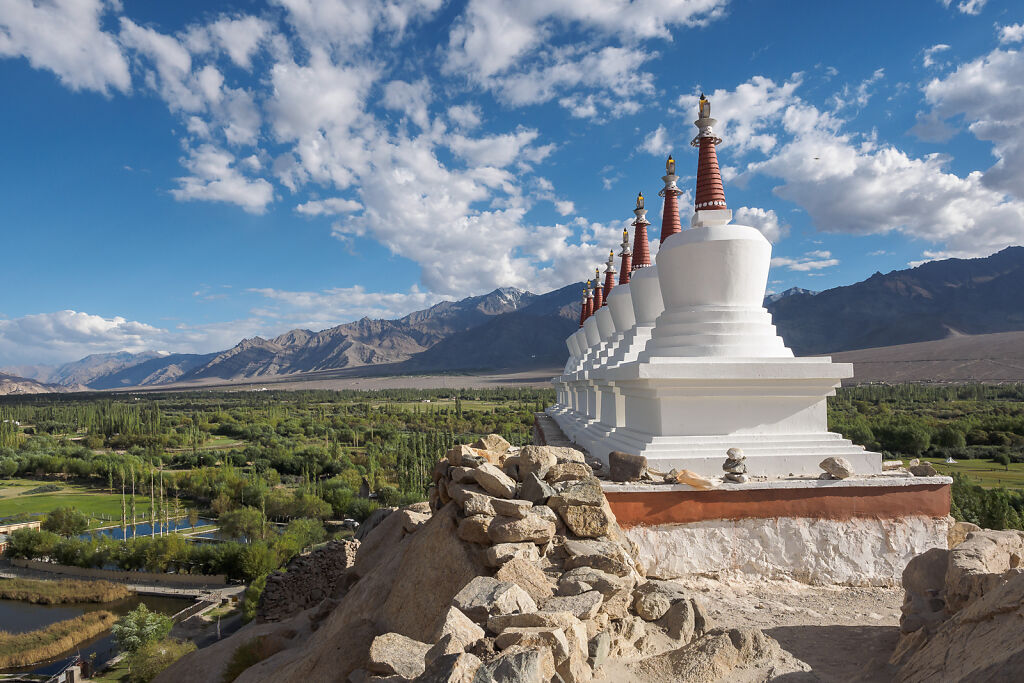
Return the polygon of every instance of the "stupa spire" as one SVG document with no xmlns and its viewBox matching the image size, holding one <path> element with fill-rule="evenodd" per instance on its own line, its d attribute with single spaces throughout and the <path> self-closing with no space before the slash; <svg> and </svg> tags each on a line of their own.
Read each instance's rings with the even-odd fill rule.
<svg viewBox="0 0 1024 683">
<path fill-rule="evenodd" d="M 594 304 L 592 312 L 595 313 L 604 305 L 603 290 L 601 283 L 600 270 L 597 266 L 595 269 L 594 288 Z"/>
<path fill-rule="evenodd" d="M 634 211 L 636 218 L 632 224 L 635 228 L 632 255 L 631 271 L 651 265 L 649 242 L 647 234 L 647 226 L 651 224 L 646 219 L 645 201 L 641 191 L 638 196 L 636 207 Z"/>
<path fill-rule="evenodd" d="M 616 271 L 614 265 L 614 251 L 610 250 L 608 259 L 606 263 L 605 278 L 603 296 L 605 302 L 607 302 L 610 293 L 615 284 L 615 277 Z"/>
<path fill-rule="evenodd" d="M 579 327 L 582 328 L 587 316 L 588 295 L 589 293 L 587 289 L 584 289 L 582 297 Z"/>
<path fill-rule="evenodd" d="M 591 281 L 588 279 L 585 291 L 585 300 L 583 322 L 595 312 L 593 295 L 591 289 Z"/>
<path fill-rule="evenodd" d="M 630 246 L 628 230 L 624 228 L 623 233 L 623 239 L 621 245 L 621 250 L 619 255 L 621 259 L 619 279 L 619 284 L 629 284 L 631 269 L 632 253 Z"/>
<path fill-rule="evenodd" d="M 682 193 L 675 184 L 678 178 L 675 172 L 675 162 L 670 154 L 666 163 L 666 175 L 662 177 L 665 185 L 659 192 L 659 196 L 665 197 L 660 240 L 662 244 L 671 235 L 681 231 L 679 212 L 678 197 Z"/>
<path fill-rule="evenodd" d="M 699 118 L 694 122 L 699 130 L 698 135 L 691 141 L 691 145 L 699 148 L 695 201 L 694 205 L 695 211 L 716 210 L 727 210 L 716 150 L 716 145 L 723 141 L 715 135 L 712 128 L 717 122 L 711 115 L 710 101 L 702 93 L 699 102 Z"/>
</svg>

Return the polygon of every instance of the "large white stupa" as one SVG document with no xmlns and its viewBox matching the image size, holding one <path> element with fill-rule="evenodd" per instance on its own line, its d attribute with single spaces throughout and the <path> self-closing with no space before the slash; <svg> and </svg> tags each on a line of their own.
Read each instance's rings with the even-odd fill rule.
<svg viewBox="0 0 1024 683">
<path fill-rule="evenodd" d="M 720 475 L 728 448 L 742 448 L 750 476 L 774 478 L 820 474 L 819 462 L 829 456 L 845 456 L 859 475 L 881 472 L 881 457 L 827 430 L 826 400 L 853 371 L 850 364 L 832 363 L 829 357 L 796 358 L 778 334 L 763 304 L 773 247 L 757 228 L 732 224 L 719 172 L 710 102 L 701 96 L 698 133 L 691 144 L 699 149 L 695 205 L 689 229 L 680 229 L 675 164 L 670 156 L 661 193 L 665 202 L 660 248 L 652 265 L 648 252 L 644 198 L 638 197 L 633 248 L 624 236 L 618 286 L 614 281 L 614 260 L 609 258 L 604 285 L 597 279 L 583 304 L 580 329 L 566 340 L 570 355 L 562 375 L 554 379 L 558 403 L 548 410 L 568 437 L 602 460 L 613 450 L 644 455 L 655 469 L 687 469 L 707 476 Z"/>
</svg>

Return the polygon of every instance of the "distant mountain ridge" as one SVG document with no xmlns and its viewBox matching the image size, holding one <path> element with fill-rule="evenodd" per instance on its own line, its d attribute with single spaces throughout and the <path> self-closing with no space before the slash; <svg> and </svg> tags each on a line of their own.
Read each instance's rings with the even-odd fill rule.
<svg viewBox="0 0 1024 683">
<path fill-rule="evenodd" d="M 564 339 L 578 327 L 580 283 L 540 295 L 513 288 L 502 288 L 484 295 L 440 303 L 395 320 L 362 319 L 317 332 L 297 328 L 269 340 L 258 337 L 242 340 L 232 348 L 211 354 L 127 353 L 93 355 L 59 367 L 26 366 L 1 370 L 42 382 L 107 389 L 162 385 L 193 380 L 234 380 L 295 375 L 331 370 L 355 370 L 378 374 L 490 371 L 517 371 L 562 366 L 567 356 Z M 765 297 L 765 304 L 783 338 L 798 356 L 939 340 L 955 334 L 979 335 L 1024 330 L 1024 247 L 1011 247 L 985 258 L 936 260 L 914 268 L 875 274 L 863 282 L 818 292 L 797 288 Z"/>
</svg>

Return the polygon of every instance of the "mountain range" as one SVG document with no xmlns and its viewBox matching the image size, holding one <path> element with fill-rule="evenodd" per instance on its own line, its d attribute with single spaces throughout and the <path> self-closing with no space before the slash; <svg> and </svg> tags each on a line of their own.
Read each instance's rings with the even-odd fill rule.
<svg viewBox="0 0 1024 683">
<path fill-rule="evenodd" d="M 567 356 L 564 338 L 578 327 L 580 283 L 539 295 L 513 288 L 502 288 L 485 295 L 441 303 L 395 320 L 362 319 L 317 332 L 297 328 L 272 339 L 246 338 L 230 349 L 210 354 L 186 354 L 161 352 L 97 354 L 59 366 L 20 366 L 0 370 L 41 385 L 48 383 L 71 389 L 113 389 L 194 381 L 210 382 L 303 375 L 342 370 L 372 374 L 515 371 L 562 366 Z M 817 292 L 796 288 L 766 297 L 765 304 L 785 341 L 800 356 L 938 340 L 957 335 L 975 335 L 1024 330 L 1024 247 L 1011 247 L 985 258 L 937 260 L 908 269 L 875 274 L 862 282 Z"/>
</svg>

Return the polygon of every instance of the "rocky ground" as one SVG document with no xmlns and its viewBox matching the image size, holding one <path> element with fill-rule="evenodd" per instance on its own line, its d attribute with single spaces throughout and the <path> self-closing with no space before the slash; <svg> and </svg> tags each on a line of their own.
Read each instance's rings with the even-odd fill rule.
<svg viewBox="0 0 1024 683">
<path fill-rule="evenodd" d="M 695 576 L 669 581 L 648 575 L 635 546 L 619 527 L 593 470 L 601 466 L 573 448 L 535 445 L 513 450 L 500 436 L 492 435 L 471 446 L 455 446 L 435 468 L 430 501 L 375 515 L 375 525 L 358 542 L 336 543 L 292 563 L 284 574 L 270 578 L 257 620 L 226 639 L 181 659 L 157 680 L 184 680 L 419 683 L 585 683 L 589 681 L 692 682 L 945 680 L 943 672 L 957 672 L 947 680 L 1015 680 L 1007 675 L 1024 669 L 1024 648 L 1017 637 L 1024 612 L 1024 577 L 1018 568 L 1024 555 L 1024 533 L 980 531 L 950 541 L 953 550 L 932 549 L 914 559 L 903 576 L 905 589 L 814 587 L 790 581 L 751 581 Z"/>
</svg>

